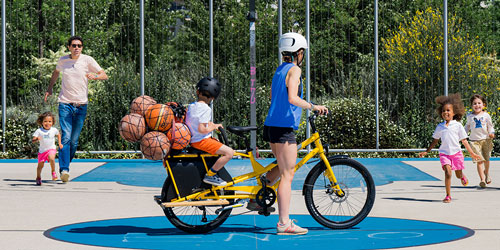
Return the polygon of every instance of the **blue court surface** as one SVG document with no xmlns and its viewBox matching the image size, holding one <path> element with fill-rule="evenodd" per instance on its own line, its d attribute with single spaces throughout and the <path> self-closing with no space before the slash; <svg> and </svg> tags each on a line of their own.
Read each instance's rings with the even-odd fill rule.
<svg viewBox="0 0 500 250">
<path fill-rule="evenodd" d="M 472 236 L 474 232 L 466 228 L 445 224 L 413 220 L 368 217 L 354 228 L 347 230 L 333 230 L 322 227 L 308 215 L 293 215 L 300 223 L 300 225 L 309 229 L 309 233 L 301 236 L 283 236 L 275 234 L 277 215 L 267 217 L 255 215 L 238 215 L 230 218 L 220 227 L 210 233 L 201 235 L 187 234 L 173 227 L 165 217 L 150 217 L 132 218 L 86 222 L 53 228 L 45 232 L 45 236 L 54 239 L 69 242 L 95 246 L 142 249 L 158 249 L 187 250 L 204 248 L 205 249 L 242 249 L 341 249 L 345 250 L 358 249 L 384 249 L 426 245 L 447 242 Z"/>
<path fill-rule="evenodd" d="M 175 228 L 164 216 L 126 218 L 80 222 L 73 224 L 57 226 L 44 230 L 45 237 L 58 241 L 98 247 L 106 247 L 144 249 L 197 249 L 201 247 L 209 249 L 285 249 L 292 247 L 315 249 L 381 249 L 402 248 L 416 246 L 425 246 L 464 239 L 475 235 L 475 230 L 451 224 L 399 218 L 369 217 L 353 228 L 344 230 L 333 230 L 322 226 L 309 215 L 291 215 L 301 226 L 309 229 L 309 233 L 301 236 L 280 236 L 275 233 L 278 218 L 277 213 L 267 217 L 254 214 L 233 214 L 222 226 L 207 234 L 188 234 Z M 161 188 L 167 174 L 160 161 L 140 160 L 76 160 L 73 162 L 98 162 L 103 164 L 71 180 L 72 183 L 95 182 L 112 182 L 139 187 L 148 187 Z M 388 158 L 378 159 L 362 158 L 357 160 L 368 168 L 378 187 L 397 181 L 441 181 L 411 165 L 403 163 L 403 161 L 435 161 L 439 168 L 439 159 L 414 159 Z M 250 161 L 234 159 L 225 167 L 233 177 L 251 171 Z M 312 163 L 302 167 L 295 175 L 292 189 L 300 190 L 309 171 L 317 163 Z M 4 160 L 4 162 L 36 162 L 33 160 Z M 261 159 L 260 163 L 265 166 L 275 159 Z"/>
<path fill-rule="evenodd" d="M 150 187 L 162 187 L 164 181 L 167 176 L 167 173 L 163 166 L 161 161 L 141 160 L 106 160 L 107 163 L 85 174 L 74 179 L 73 181 L 88 182 L 107 182 L 116 182 L 127 185 Z M 356 159 L 368 168 L 374 179 L 376 185 L 384 185 L 396 181 L 432 181 L 439 180 L 409 165 L 402 163 L 406 159 L 394 158 L 364 158 L 362 159 Z M 233 177 L 239 175 L 252 171 L 250 161 L 246 159 L 239 160 L 235 159 L 229 162 L 225 167 Z M 304 165 L 296 174 L 291 188 L 295 190 L 300 190 L 309 171 L 314 167 L 316 163 Z M 273 159 L 263 159 L 258 161 L 264 166 L 275 160 Z M 420 160 L 412 158 L 411 160 Z M 421 160 L 429 160 L 429 158 Z"/>
</svg>

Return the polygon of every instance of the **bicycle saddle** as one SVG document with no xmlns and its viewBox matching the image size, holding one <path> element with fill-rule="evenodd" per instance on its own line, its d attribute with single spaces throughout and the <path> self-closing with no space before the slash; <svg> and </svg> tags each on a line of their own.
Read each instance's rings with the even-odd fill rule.
<svg viewBox="0 0 500 250">
<path fill-rule="evenodd" d="M 227 130 L 235 134 L 242 136 L 246 133 L 255 130 L 257 130 L 257 127 L 255 126 L 229 126 L 228 125 Z"/>
</svg>

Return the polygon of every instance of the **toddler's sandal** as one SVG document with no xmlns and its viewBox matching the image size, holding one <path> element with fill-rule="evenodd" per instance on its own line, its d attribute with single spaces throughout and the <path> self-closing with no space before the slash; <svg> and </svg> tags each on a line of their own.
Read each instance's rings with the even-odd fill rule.
<svg viewBox="0 0 500 250">
<path fill-rule="evenodd" d="M 461 182 L 463 186 L 467 186 L 468 184 L 468 180 L 465 175 L 461 178 Z"/>
<path fill-rule="evenodd" d="M 446 196 L 444 200 L 443 198 L 443 203 L 450 203 L 451 201 L 451 197 L 450 196 Z"/>
</svg>

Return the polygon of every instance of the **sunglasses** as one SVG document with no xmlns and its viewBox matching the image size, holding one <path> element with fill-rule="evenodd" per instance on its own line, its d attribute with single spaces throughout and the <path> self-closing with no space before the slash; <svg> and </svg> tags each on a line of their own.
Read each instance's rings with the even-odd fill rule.
<svg viewBox="0 0 500 250">
<path fill-rule="evenodd" d="M 81 48 L 84 46 L 81 44 L 71 44 L 71 47 L 74 48 L 79 47 L 77 48 Z"/>
</svg>

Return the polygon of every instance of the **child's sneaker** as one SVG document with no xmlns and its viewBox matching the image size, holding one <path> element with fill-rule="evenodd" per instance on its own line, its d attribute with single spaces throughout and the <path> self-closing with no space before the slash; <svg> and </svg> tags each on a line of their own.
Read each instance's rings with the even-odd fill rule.
<svg viewBox="0 0 500 250">
<path fill-rule="evenodd" d="M 203 180 L 205 183 L 210 184 L 216 186 L 223 186 L 227 185 L 227 182 L 222 179 L 217 175 L 211 176 L 205 175 L 204 179 Z"/>
<path fill-rule="evenodd" d="M 58 179 L 55 171 L 53 172 L 52 173 L 52 180 L 54 181 Z"/>
<path fill-rule="evenodd" d="M 465 175 L 461 178 L 461 182 L 463 186 L 467 186 L 468 184 L 468 180 Z"/>
<path fill-rule="evenodd" d="M 41 178 L 36 178 L 36 185 L 39 186 L 42 184 Z"/>
<path fill-rule="evenodd" d="M 306 229 L 302 228 L 297 225 L 293 224 L 295 220 L 290 220 L 285 224 L 283 225 L 279 223 L 277 225 L 277 234 L 280 235 L 302 235 L 308 233 L 308 229 Z"/>
<path fill-rule="evenodd" d="M 486 183 L 483 181 L 481 181 L 479 185 L 481 188 L 486 188 Z"/>
</svg>

